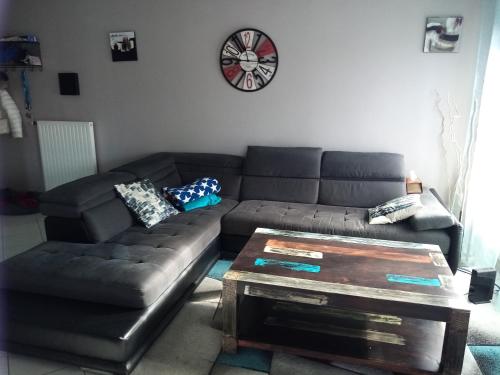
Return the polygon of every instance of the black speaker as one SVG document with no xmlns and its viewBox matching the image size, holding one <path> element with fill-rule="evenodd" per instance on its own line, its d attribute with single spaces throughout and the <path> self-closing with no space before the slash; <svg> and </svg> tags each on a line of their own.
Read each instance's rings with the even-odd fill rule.
<svg viewBox="0 0 500 375">
<path fill-rule="evenodd" d="M 79 83 L 78 74 L 76 73 L 58 73 L 59 81 L 60 95 L 80 95 Z"/>
<path fill-rule="evenodd" d="M 495 269 L 491 268 L 481 268 L 479 269 L 474 269 L 472 270 L 470 286 L 468 297 L 469 301 L 473 303 L 483 303 L 490 302 L 493 296 L 494 289 L 495 285 L 496 273 Z"/>
</svg>

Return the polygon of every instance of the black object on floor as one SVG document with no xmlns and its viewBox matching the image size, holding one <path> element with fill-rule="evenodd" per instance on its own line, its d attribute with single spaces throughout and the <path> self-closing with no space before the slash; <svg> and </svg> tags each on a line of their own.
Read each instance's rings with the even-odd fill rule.
<svg viewBox="0 0 500 375">
<path fill-rule="evenodd" d="M 39 212 L 39 202 L 38 198 L 41 193 L 35 192 L 22 192 L 16 191 L 9 189 L 0 189 L 0 215 L 27 215 L 37 213 Z"/>
<path fill-rule="evenodd" d="M 468 297 L 469 301 L 476 304 L 479 303 L 485 303 L 490 302 L 492 298 L 495 285 L 496 273 L 495 269 L 491 268 L 481 268 L 477 269 L 473 269 L 471 275 L 471 279 L 469 292 Z"/>
</svg>

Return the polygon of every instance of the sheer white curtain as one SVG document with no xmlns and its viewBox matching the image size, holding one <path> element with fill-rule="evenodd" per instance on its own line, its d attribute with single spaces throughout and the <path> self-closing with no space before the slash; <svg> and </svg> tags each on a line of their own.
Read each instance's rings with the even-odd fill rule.
<svg viewBox="0 0 500 375">
<path fill-rule="evenodd" d="M 495 267 L 497 260 L 500 255 L 500 2 L 496 1 L 493 30 L 486 68 L 476 132 L 475 148 L 469 182 L 464 214 L 464 224 L 465 228 L 462 259 L 462 264 L 467 266 L 484 267 Z"/>
</svg>

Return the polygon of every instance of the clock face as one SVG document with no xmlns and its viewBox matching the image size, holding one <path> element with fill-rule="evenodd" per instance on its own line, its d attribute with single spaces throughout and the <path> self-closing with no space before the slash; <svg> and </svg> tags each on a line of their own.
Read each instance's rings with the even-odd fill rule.
<svg viewBox="0 0 500 375">
<path fill-rule="evenodd" d="M 223 75 L 231 85 L 240 90 L 249 92 L 258 90 L 264 87 L 270 83 L 276 73 L 278 65 L 278 55 L 277 50 L 272 40 L 264 33 L 255 29 L 243 29 L 234 33 L 227 39 L 223 45 L 220 58 L 220 62 Z"/>
</svg>

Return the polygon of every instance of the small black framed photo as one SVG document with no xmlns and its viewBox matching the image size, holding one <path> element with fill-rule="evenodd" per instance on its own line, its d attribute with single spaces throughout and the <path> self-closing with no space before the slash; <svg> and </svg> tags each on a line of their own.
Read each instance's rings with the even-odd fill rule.
<svg viewBox="0 0 500 375">
<path fill-rule="evenodd" d="M 137 48 L 137 43 L 134 31 L 126 31 L 124 32 L 113 32 L 109 34 L 111 51 L 112 57 L 112 61 L 116 62 L 119 61 L 138 61 Z"/>
</svg>

